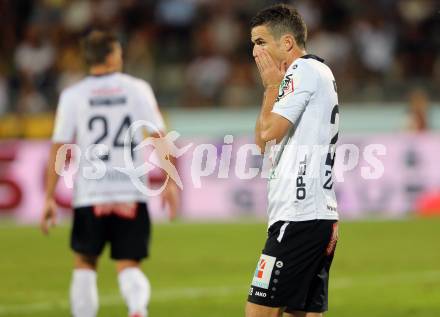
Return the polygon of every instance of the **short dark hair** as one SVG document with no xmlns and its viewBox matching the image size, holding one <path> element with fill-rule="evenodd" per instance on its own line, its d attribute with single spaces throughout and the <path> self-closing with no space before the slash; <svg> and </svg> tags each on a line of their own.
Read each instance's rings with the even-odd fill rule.
<svg viewBox="0 0 440 317">
<path fill-rule="evenodd" d="M 305 48 L 305 44 L 307 39 L 307 27 L 302 17 L 294 7 L 284 4 L 278 4 L 266 8 L 258 12 L 251 20 L 251 28 L 263 25 L 267 25 L 270 29 L 272 34 L 277 38 L 281 37 L 283 34 L 290 33 L 293 35 L 298 46 Z"/>
<path fill-rule="evenodd" d="M 116 36 L 112 33 L 107 31 L 99 30 L 92 30 L 85 36 L 82 42 L 82 46 L 84 57 L 86 61 L 89 66 L 97 65 L 105 63 L 107 56 L 113 51 L 114 47 L 113 45 L 118 42 Z"/>
</svg>

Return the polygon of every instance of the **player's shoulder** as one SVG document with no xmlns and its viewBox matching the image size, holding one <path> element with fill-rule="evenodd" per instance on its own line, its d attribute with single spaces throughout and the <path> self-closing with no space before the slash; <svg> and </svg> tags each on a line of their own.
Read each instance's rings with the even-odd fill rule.
<svg viewBox="0 0 440 317">
<path fill-rule="evenodd" d="M 61 92 L 60 96 L 64 98 L 75 98 L 79 97 L 83 95 L 83 91 L 85 88 L 87 84 L 88 78 L 86 77 L 79 81 L 68 86 L 64 88 Z"/>
<path fill-rule="evenodd" d="M 316 80 L 319 82 L 322 78 L 329 79 L 334 78 L 331 70 L 325 63 L 323 59 L 315 55 L 311 54 L 308 54 L 302 57 L 295 60 L 289 68 L 288 72 L 290 71 L 291 73 L 296 74 L 302 78 L 306 78 L 308 81 L 312 81 Z"/>
<path fill-rule="evenodd" d="M 125 82 L 126 85 L 134 88 L 135 89 L 139 90 L 151 89 L 151 85 L 145 80 L 128 74 L 122 73 L 119 74 L 121 80 Z"/>
<path fill-rule="evenodd" d="M 331 74 L 332 72 L 328 65 L 325 63 L 324 59 L 323 59 L 316 55 L 311 54 L 307 54 L 298 59 L 299 63 L 300 63 L 305 66 L 302 67 L 312 72 L 317 75 L 327 74 Z"/>
</svg>

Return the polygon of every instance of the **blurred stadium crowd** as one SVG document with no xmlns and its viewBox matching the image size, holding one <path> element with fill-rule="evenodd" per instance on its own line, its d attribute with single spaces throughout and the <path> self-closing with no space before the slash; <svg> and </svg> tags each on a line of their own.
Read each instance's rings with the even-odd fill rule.
<svg viewBox="0 0 440 317">
<path fill-rule="evenodd" d="M 0 115 L 7 113 L 25 114 L 51 111 L 55 108 L 58 93 L 65 87 L 81 78 L 85 70 L 80 53 L 79 38 L 93 27 L 109 27 L 117 33 L 125 48 L 125 71 L 151 82 L 163 107 L 225 107 L 238 108 L 258 105 L 260 99 L 259 78 L 253 63 L 248 25 L 251 17 L 261 8 L 276 1 L 252 0 L 19 0 L 2 0 L 0 4 L 1 19 L 0 60 Z M 432 0 L 298 0 L 290 1 L 303 14 L 309 29 L 308 51 L 324 58 L 334 71 L 343 101 L 403 101 L 410 87 L 423 86 L 434 99 L 439 99 L 440 71 L 440 1 Z"/>
</svg>

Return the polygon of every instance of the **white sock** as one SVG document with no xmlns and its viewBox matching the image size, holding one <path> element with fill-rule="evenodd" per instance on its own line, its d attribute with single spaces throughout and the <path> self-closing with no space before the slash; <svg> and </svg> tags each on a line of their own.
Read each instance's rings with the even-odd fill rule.
<svg viewBox="0 0 440 317">
<path fill-rule="evenodd" d="M 147 315 L 147 307 L 150 299 L 151 291 L 151 287 L 147 277 L 144 274 L 139 268 L 133 268 L 127 268 L 120 272 L 118 276 L 120 290 L 123 297 L 125 301 L 129 311 L 129 315 L 137 314 L 141 316 L 146 317 Z"/>
<path fill-rule="evenodd" d="M 97 315 L 98 305 L 97 276 L 96 272 L 92 270 L 88 269 L 75 269 L 73 272 L 70 291 L 71 310 L 73 317 L 94 317 Z"/>
</svg>

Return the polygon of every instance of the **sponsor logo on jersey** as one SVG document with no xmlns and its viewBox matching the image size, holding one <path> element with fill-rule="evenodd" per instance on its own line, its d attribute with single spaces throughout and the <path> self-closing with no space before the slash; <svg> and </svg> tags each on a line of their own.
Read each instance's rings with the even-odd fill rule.
<svg viewBox="0 0 440 317">
<path fill-rule="evenodd" d="M 279 89 L 279 93 L 276 101 L 278 101 L 294 91 L 294 85 L 292 77 L 292 74 L 286 75 L 281 83 Z"/>
<path fill-rule="evenodd" d="M 90 99 L 89 102 L 90 106 L 108 106 L 125 105 L 127 102 L 127 98 L 124 96 L 117 96 L 113 97 L 95 97 Z"/>
<path fill-rule="evenodd" d="M 276 258 L 268 255 L 262 254 L 258 262 L 257 267 L 255 271 L 252 283 L 252 286 L 259 287 L 259 288 L 268 289 L 269 287 L 270 280 L 272 273 L 272 271 L 276 261 Z"/>
</svg>

